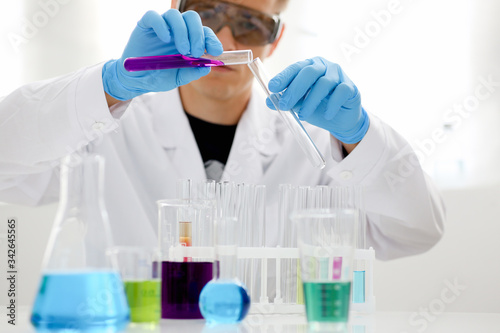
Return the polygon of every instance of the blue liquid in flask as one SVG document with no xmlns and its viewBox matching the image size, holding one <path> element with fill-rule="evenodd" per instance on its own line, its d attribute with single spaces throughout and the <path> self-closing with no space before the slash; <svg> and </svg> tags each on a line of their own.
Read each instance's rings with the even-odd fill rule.
<svg viewBox="0 0 500 333">
<path fill-rule="evenodd" d="M 249 310 L 250 306 L 250 298 L 244 286 L 238 282 L 220 281 L 207 283 L 200 294 L 200 310 L 203 316 L 206 320 L 208 324 L 227 324 L 240 322 L 245 317 Z"/>
<path fill-rule="evenodd" d="M 91 272 L 69 272 L 47 273 L 42 276 L 39 292 L 36 298 L 30 322 L 38 329 L 57 330 L 77 330 L 87 332 L 111 332 L 123 330 L 129 322 L 130 312 L 125 295 L 122 280 L 117 272 L 93 271 Z"/>
</svg>

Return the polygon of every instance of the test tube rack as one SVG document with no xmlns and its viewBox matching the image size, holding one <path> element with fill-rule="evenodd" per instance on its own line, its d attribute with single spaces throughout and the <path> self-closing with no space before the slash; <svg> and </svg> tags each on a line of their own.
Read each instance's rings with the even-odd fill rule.
<svg viewBox="0 0 500 333">
<path fill-rule="evenodd" d="M 340 207 L 355 207 L 360 209 L 360 234 L 354 256 L 355 268 L 360 268 L 356 273 L 364 273 L 353 277 L 351 311 L 360 314 L 367 314 L 375 312 L 375 297 L 373 291 L 373 271 L 375 252 L 373 248 L 364 249 L 366 234 L 362 197 L 362 189 L 358 187 L 294 186 L 287 184 L 280 184 L 278 221 L 280 233 L 286 234 L 285 239 L 276 247 L 259 246 L 265 243 L 266 218 L 265 213 L 265 186 L 252 184 L 218 183 L 211 181 L 194 182 L 186 179 L 178 182 L 178 197 L 210 199 L 216 202 L 217 214 L 229 213 L 239 217 L 244 232 L 240 233 L 242 238 L 238 240 L 237 256 L 239 269 L 238 276 L 247 287 L 252 300 L 251 313 L 282 314 L 304 313 L 305 310 L 298 268 L 299 252 L 297 246 L 295 228 L 289 224 L 288 217 L 293 209 Z M 180 247 L 170 249 L 170 257 L 181 258 L 185 257 L 200 258 L 214 257 L 214 249 L 201 247 Z"/>
<path fill-rule="evenodd" d="M 261 299 L 252 301 L 251 313 L 281 314 L 304 313 L 304 304 L 300 300 L 293 303 L 289 303 L 284 301 L 282 294 L 286 287 L 281 284 L 288 279 L 297 279 L 297 276 L 293 276 L 283 277 L 281 269 L 281 259 L 287 259 L 298 260 L 299 253 L 297 248 L 238 248 L 238 258 L 255 259 L 257 258 L 262 260 L 262 267 L 267 267 L 269 261 L 274 261 L 276 270 L 275 279 L 276 291 L 274 299 L 270 300 L 266 297 L 267 291 L 264 287 L 260 289 Z M 365 302 L 351 302 L 351 311 L 361 314 L 375 313 L 375 297 L 373 293 L 373 265 L 375 258 L 375 252 L 373 248 L 369 249 L 359 249 L 355 250 L 354 260 L 363 260 L 365 263 L 365 275 L 363 293 L 362 297 Z M 261 280 L 261 286 L 266 286 L 268 281 L 267 269 L 262 269 Z M 302 288 L 299 284 L 296 288 Z M 352 297 L 355 297 L 353 289 Z"/>
<path fill-rule="evenodd" d="M 255 260 L 260 260 L 259 282 L 254 285 L 258 286 L 258 290 L 248 290 L 253 295 L 250 313 L 271 314 L 293 314 L 304 313 L 305 309 L 303 302 L 300 300 L 293 302 L 288 302 L 283 299 L 284 291 L 296 293 L 302 287 L 296 284 L 294 285 L 295 290 L 286 290 L 287 286 L 282 282 L 297 279 L 297 275 L 287 276 L 282 276 L 281 261 L 284 259 L 298 260 L 299 256 L 298 248 L 240 247 L 237 250 L 238 259 Z M 367 250 L 356 249 L 354 260 L 363 260 L 365 264 L 364 302 L 351 302 L 351 312 L 362 314 L 367 314 L 375 312 L 375 297 L 373 293 L 373 264 L 375 257 L 375 251 L 371 248 Z M 214 253 L 214 248 L 210 247 L 189 247 L 179 246 L 170 248 L 170 258 L 175 259 L 180 259 L 184 257 L 199 258 L 213 257 Z M 268 269 L 268 263 L 274 263 L 276 271 L 273 275 L 276 292 L 273 296 L 269 297 L 268 284 L 270 280 L 270 275 Z M 254 271 L 250 270 L 246 276 L 255 277 Z M 357 296 L 353 294 L 353 299 Z M 245 276 L 240 278 L 244 280 Z M 252 284 L 246 283 L 251 286 Z"/>
</svg>

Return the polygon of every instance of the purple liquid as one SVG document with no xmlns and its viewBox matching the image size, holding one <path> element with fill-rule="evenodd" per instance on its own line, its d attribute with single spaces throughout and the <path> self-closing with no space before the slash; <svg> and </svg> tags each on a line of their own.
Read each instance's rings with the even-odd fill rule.
<svg viewBox="0 0 500 333">
<path fill-rule="evenodd" d="M 167 69 L 182 68 L 203 67 L 222 66 L 224 65 L 223 61 L 189 57 L 178 54 L 174 55 L 169 55 L 128 58 L 124 62 L 124 67 L 127 71 L 132 72 L 137 71 L 156 70 Z"/>
<path fill-rule="evenodd" d="M 203 317 L 199 309 L 199 296 L 203 288 L 212 278 L 213 264 L 210 262 L 176 262 L 162 261 L 162 286 L 161 291 L 162 313 L 161 317 L 171 319 L 202 319 Z"/>
</svg>

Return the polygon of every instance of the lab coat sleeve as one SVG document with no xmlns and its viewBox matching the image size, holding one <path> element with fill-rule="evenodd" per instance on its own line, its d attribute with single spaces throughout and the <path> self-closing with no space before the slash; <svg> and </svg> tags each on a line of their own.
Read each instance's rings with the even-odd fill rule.
<svg viewBox="0 0 500 333">
<path fill-rule="evenodd" d="M 101 79 L 102 63 L 58 78 L 28 84 L 19 88 L 0 100 L 0 201 L 13 203 L 34 205 L 44 202 L 51 194 L 58 191 L 55 172 L 59 163 L 60 158 L 94 141 L 101 139 L 105 133 L 113 130 L 118 126 L 117 121 L 111 114 L 106 102 Z"/>
<path fill-rule="evenodd" d="M 332 156 L 335 161 L 327 172 L 330 179 L 328 183 L 338 185 L 350 185 L 359 184 L 364 188 L 364 204 L 367 215 L 367 245 L 374 248 L 379 259 L 387 260 L 420 253 L 430 249 L 442 237 L 445 214 L 444 204 L 438 192 L 429 178 L 422 169 L 415 153 L 406 140 L 389 126 L 371 114 L 370 119 L 370 127 L 366 135 L 356 148 L 343 159 L 340 152 L 340 143 L 332 137 Z"/>
</svg>

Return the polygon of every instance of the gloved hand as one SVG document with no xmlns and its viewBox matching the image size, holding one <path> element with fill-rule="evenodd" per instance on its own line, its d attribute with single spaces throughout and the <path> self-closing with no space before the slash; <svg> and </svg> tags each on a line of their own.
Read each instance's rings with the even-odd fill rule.
<svg viewBox="0 0 500 333">
<path fill-rule="evenodd" d="M 167 91 L 196 80 L 210 72 L 209 67 L 175 69 L 129 72 L 124 69 L 123 62 L 128 57 L 137 57 L 176 54 L 189 55 L 195 57 L 203 56 L 205 50 L 210 54 L 216 56 L 222 53 L 223 47 L 213 31 L 209 27 L 204 27 L 198 14 L 193 11 L 181 13 L 173 8 L 161 15 L 153 11 L 148 11 L 137 24 L 130 37 L 121 58 L 117 60 L 111 60 L 104 65 L 102 72 L 103 85 L 106 93 L 119 100 L 128 100 L 142 94 L 149 92 Z"/>
<path fill-rule="evenodd" d="M 294 110 L 300 119 L 327 130 L 340 141 L 344 143 L 356 143 L 362 140 L 369 127 L 369 117 L 361 105 L 361 97 L 357 88 L 337 64 L 328 61 L 320 57 L 315 57 L 291 65 L 269 81 L 269 88 L 271 92 L 280 94 L 279 105 L 280 110 Z M 268 97 L 266 101 L 268 107 L 275 109 Z"/>
</svg>

